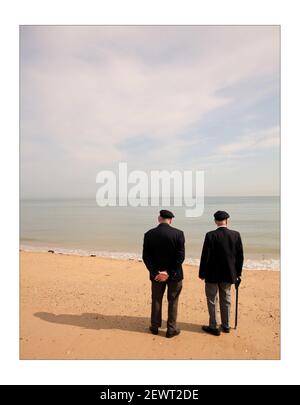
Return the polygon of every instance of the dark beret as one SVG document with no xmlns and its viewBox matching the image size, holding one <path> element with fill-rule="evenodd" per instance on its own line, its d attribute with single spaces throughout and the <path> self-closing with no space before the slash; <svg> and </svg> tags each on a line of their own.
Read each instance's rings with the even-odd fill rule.
<svg viewBox="0 0 300 405">
<path fill-rule="evenodd" d="M 173 213 L 171 211 L 165 210 L 161 210 L 160 213 L 160 217 L 165 218 L 173 218 L 175 217 Z"/>
<path fill-rule="evenodd" d="M 214 215 L 215 220 L 218 221 L 222 221 L 229 218 L 230 216 L 227 212 L 223 211 L 217 211 Z"/>
</svg>

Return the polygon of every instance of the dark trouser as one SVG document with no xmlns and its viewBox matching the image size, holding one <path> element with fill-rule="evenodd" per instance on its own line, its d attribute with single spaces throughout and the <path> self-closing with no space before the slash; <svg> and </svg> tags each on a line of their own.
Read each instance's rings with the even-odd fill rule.
<svg viewBox="0 0 300 405">
<path fill-rule="evenodd" d="M 206 283 L 205 286 L 206 295 L 209 314 L 209 326 L 214 329 L 217 328 L 217 312 L 216 314 L 217 309 L 218 293 L 219 291 L 220 304 L 221 322 L 223 327 L 229 328 L 230 316 L 230 307 L 231 303 L 230 300 L 231 284 L 227 283 Z"/>
<path fill-rule="evenodd" d="M 178 300 L 180 293 L 182 289 L 182 281 L 174 281 L 162 282 L 152 281 L 152 300 L 151 321 L 151 325 L 153 328 L 157 328 L 161 327 L 162 321 L 162 302 L 164 293 L 167 285 L 168 285 L 167 297 L 168 301 L 168 316 L 167 327 L 168 331 L 172 332 L 176 331 L 176 324 L 178 305 Z"/>
</svg>

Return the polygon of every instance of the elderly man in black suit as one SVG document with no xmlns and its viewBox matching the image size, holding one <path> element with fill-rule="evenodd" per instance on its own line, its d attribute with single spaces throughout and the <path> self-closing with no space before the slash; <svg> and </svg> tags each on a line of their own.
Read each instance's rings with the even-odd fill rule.
<svg viewBox="0 0 300 405">
<path fill-rule="evenodd" d="M 182 286 L 183 275 L 182 264 L 185 258 L 185 240 L 183 232 L 171 226 L 172 220 L 174 217 L 173 213 L 167 210 L 161 210 L 158 219 L 159 225 L 145 233 L 144 237 L 143 252 L 143 260 L 150 274 L 150 279 L 152 283 L 152 298 L 151 321 L 150 330 L 152 334 L 157 335 L 162 322 L 162 303 L 164 292 L 168 286 L 167 300 L 168 298 L 168 316 L 166 337 L 171 338 L 178 335 L 180 331 L 177 327 L 176 323 L 177 317 L 178 301 Z"/>
<path fill-rule="evenodd" d="M 207 233 L 205 238 L 200 262 L 199 275 L 200 279 L 205 280 L 205 287 L 209 316 L 209 325 L 201 328 L 206 332 L 216 336 L 220 336 L 220 330 L 217 325 L 216 312 L 217 297 L 219 291 L 221 319 L 221 330 L 226 333 L 230 333 L 230 310 L 231 298 L 230 296 L 232 284 L 240 283 L 243 263 L 243 249 L 241 237 L 238 231 L 227 229 L 229 214 L 224 211 L 217 211 L 214 216 L 217 229 Z"/>
</svg>

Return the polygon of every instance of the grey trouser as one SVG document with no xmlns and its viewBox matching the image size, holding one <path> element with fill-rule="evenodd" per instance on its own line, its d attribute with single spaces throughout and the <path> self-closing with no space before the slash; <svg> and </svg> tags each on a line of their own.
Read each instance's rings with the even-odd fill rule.
<svg viewBox="0 0 300 405">
<path fill-rule="evenodd" d="M 230 318 L 230 309 L 231 301 L 230 303 L 231 284 L 227 283 L 205 283 L 205 289 L 207 301 L 209 316 L 209 326 L 212 328 L 217 328 L 217 313 L 218 291 L 219 291 L 220 306 L 221 320 L 222 326 L 229 328 Z"/>
<path fill-rule="evenodd" d="M 167 327 L 168 331 L 172 332 L 176 331 L 176 324 L 178 305 L 178 301 L 180 293 L 182 289 L 182 281 L 174 281 L 162 282 L 152 281 L 152 297 L 151 320 L 151 325 L 153 328 L 157 328 L 161 327 L 162 321 L 162 302 L 164 293 L 167 285 L 168 287 L 167 295 L 168 303 L 168 316 Z"/>
</svg>

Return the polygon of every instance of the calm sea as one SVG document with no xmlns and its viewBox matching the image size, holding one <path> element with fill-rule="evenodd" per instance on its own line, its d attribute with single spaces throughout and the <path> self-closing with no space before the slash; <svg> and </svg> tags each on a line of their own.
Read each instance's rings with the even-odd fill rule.
<svg viewBox="0 0 300 405">
<path fill-rule="evenodd" d="M 159 207 L 98 207 L 95 200 L 63 199 L 65 200 L 21 200 L 21 248 L 25 250 L 44 250 L 53 249 L 59 252 L 86 255 L 93 254 L 121 258 L 140 258 L 144 231 L 156 226 Z M 279 269 L 280 243 L 280 197 L 206 197 L 204 213 L 200 218 L 185 218 L 184 213 L 185 207 L 169 207 L 175 214 L 174 226 L 184 230 L 186 239 L 186 252 L 187 262 L 196 263 L 199 258 L 204 237 L 207 231 L 214 229 L 213 213 L 219 209 L 228 211 L 231 216 L 230 228 L 237 230 L 241 233 L 244 245 L 246 268 Z"/>
</svg>

